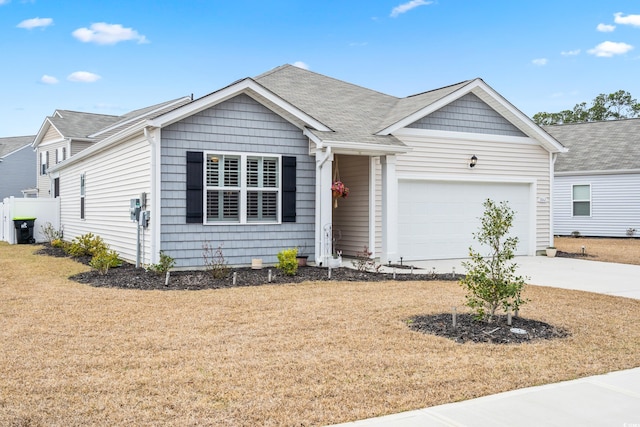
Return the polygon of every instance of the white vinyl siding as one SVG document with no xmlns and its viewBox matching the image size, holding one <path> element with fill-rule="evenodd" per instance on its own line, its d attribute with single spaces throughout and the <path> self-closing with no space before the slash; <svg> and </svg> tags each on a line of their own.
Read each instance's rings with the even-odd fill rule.
<svg viewBox="0 0 640 427">
<path fill-rule="evenodd" d="M 633 229 L 640 230 L 640 174 L 595 175 L 559 176 L 554 177 L 554 234 L 565 236 L 577 231 L 584 236 L 615 237 L 627 237 L 626 230 Z M 573 193 L 574 185 L 583 185 L 589 183 L 590 189 L 590 216 L 573 216 Z M 640 235 L 637 231 L 634 236 Z"/>
<path fill-rule="evenodd" d="M 130 199 L 139 197 L 142 192 L 147 192 L 147 210 L 152 210 L 154 202 L 154 195 L 150 193 L 150 147 L 148 142 L 142 137 L 124 142 L 60 170 L 61 224 L 64 228 L 64 239 L 69 241 L 76 237 L 90 232 L 103 238 L 123 259 L 134 262 L 136 257 L 136 224 L 130 220 Z M 141 240 L 143 244 L 142 250 L 143 263 L 150 263 L 151 226 L 142 230 Z M 86 173 L 85 220 L 80 220 L 80 181 L 79 176 Z"/>
<path fill-rule="evenodd" d="M 336 155 L 334 161 L 338 162 L 340 177 L 341 181 L 349 188 L 349 197 L 337 199 L 337 207 L 333 207 L 333 231 L 336 238 L 336 249 L 342 251 L 343 255 L 354 256 L 359 252 L 363 252 L 364 246 L 369 246 L 369 157 L 362 156 Z"/>
<path fill-rule="evenodd" d="M 589 184 L 581 184 L 579 185 L 573 185 L 572 190 L 572 200 L 573 216 L 591 216 L 591 188 Z"/>
<path fill-rule="evenodd" d="M 535 205 L 533 211 L 535 230 L 535 249 L 541 250 L 548 246 L 551 234 L 550 225 L 550 207 L 551 203 L 550 184 L 550 156 L 548 152 L 532 140 L 516 137 L 469 134 L 454 132 L 450 133 L 425 131 L 410 129 L 399 132 L 396 136 L 412 149 L 409 153 L 398 156 L 396 170 L 399 179 L 453 180 L 475 182 L 505 182 L 526 183 L 533 185 Z M 469 160 L 473 154 L 478 158 L 475 168 L 469 168 Z"/>
</svg>

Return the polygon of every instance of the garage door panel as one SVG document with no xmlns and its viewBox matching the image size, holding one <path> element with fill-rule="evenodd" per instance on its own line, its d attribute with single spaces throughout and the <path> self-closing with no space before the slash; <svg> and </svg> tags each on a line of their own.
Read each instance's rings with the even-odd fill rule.
<svg viewBox="0 0 640 427">
<path fill-rule="evenodd" d="M 422 181 L 399 181 L 399 255 L 408 260 L 457 258 L 467 257 L 469 246 L 480 249 L 473 239 L 473 233 L 478 231 L 484 209 L 482 203 L 488 198 L 498 202 L 505 200 L 516 213 L 511 234 L 518 237 L 520 241 L 516 254 L 526 254 L 529 243 L 530 215 L 530 184 Z"/>
</svg>

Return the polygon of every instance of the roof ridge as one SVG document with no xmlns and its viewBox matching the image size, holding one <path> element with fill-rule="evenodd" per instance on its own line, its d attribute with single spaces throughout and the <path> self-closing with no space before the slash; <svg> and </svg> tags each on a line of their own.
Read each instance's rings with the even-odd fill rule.
<svg viewBox="0 0 640 427">
<path fill-rule="evenodd" d="M 274 74 L 278 71 L 286 69 L 291 68 L 327 79 L 361 89 L 371 93 L 376 93 L 390 98 L 401 99 L 395 96 L 373 89 L 360 85 L 343 80 L 330 76 L 314 71 L 306 69 L 290 64 L 284 64 L 253 78 L 256 82 L 261 78 Z"/>
<path fill-rule="evenodd" d="M 456 83 L 436 88 L 422 92 L 406 96 L 404 99 L 414 97 L 433 92 L 440 90 L 446 89 L 454 86 L 461 85 L 464 83 L 465 85 L 475 80 L 477 80 L 480 78 L 473 78 L 475 79 L 470 79 L 461 81 Z"/>
</svg>

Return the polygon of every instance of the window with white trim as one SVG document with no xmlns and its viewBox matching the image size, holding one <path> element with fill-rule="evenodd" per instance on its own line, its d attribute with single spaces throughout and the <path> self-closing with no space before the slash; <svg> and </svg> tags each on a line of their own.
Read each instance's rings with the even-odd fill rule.
<svg viewBox="0 0 640 427">
<path fill-rule="evenodd" d="M 573 206 L 572 208 L 573 216 L 591 216 L 591 188 L 590 184 L 583 184 L 579 185 L 572 185 L 572 202 Z"/>
<path fill-rule="evenodd" d="M 40 152 L 40 174 L 42 175 L 46 175 L 46 173 L 48 166 L 48 159 L 49 159 L 47 151 L 44 151 Z"/>
<path fill-rule="evenodd" d="M 205 202 L 206 222 L 232 222 L 239 223 L 262 222 L 279 222 L 280 178 L 280 158 L 276 156 L 238 153 L 207 153 L 205 167 Z"/>
<path fill-rule="evenodd" d="M 56 149 L 56 164 L 61 162 L 65 160 L 66 156 L 66 147 L 60 147 Z"/>
<path fill-rule="evenodd" d="M 85 219 L 85 189 L 86 182 L 85 175 L 84 173 L 80 175 L 80 219 Z"/>
</svg>

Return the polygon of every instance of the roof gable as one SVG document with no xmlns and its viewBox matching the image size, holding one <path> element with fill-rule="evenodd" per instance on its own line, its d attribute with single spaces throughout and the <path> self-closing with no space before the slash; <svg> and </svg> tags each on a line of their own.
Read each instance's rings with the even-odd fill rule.
<svg viewBox="0 0 640 427">
<path fill-rule="evenodd" d="M 464 82 L 435 91 L 431 96 L 423 98 L 424 104 L 412 113 L 390 124 L 377 133 L 382 135 L 390 134 L 408 126 L 448 105 L 470 93 L 474 95 L 525 135 L 535 140 L 548 151 L 554 153 L 563 152 L 567 150 L 556 140 L 489 86 L 482 80 L 478 78 Z M 415 101 L 411 101 L 415 106 L 420 104 Z"/>
<path fill-rule="evenodd" d="M 498 135 L 525 137 L 526 135 L 506 119 L 485 103 L 473 93 L 467 93 L 458 99 L 428 115 L 406 126 L 410 128 L 465 132 Z"/>
</svg>

